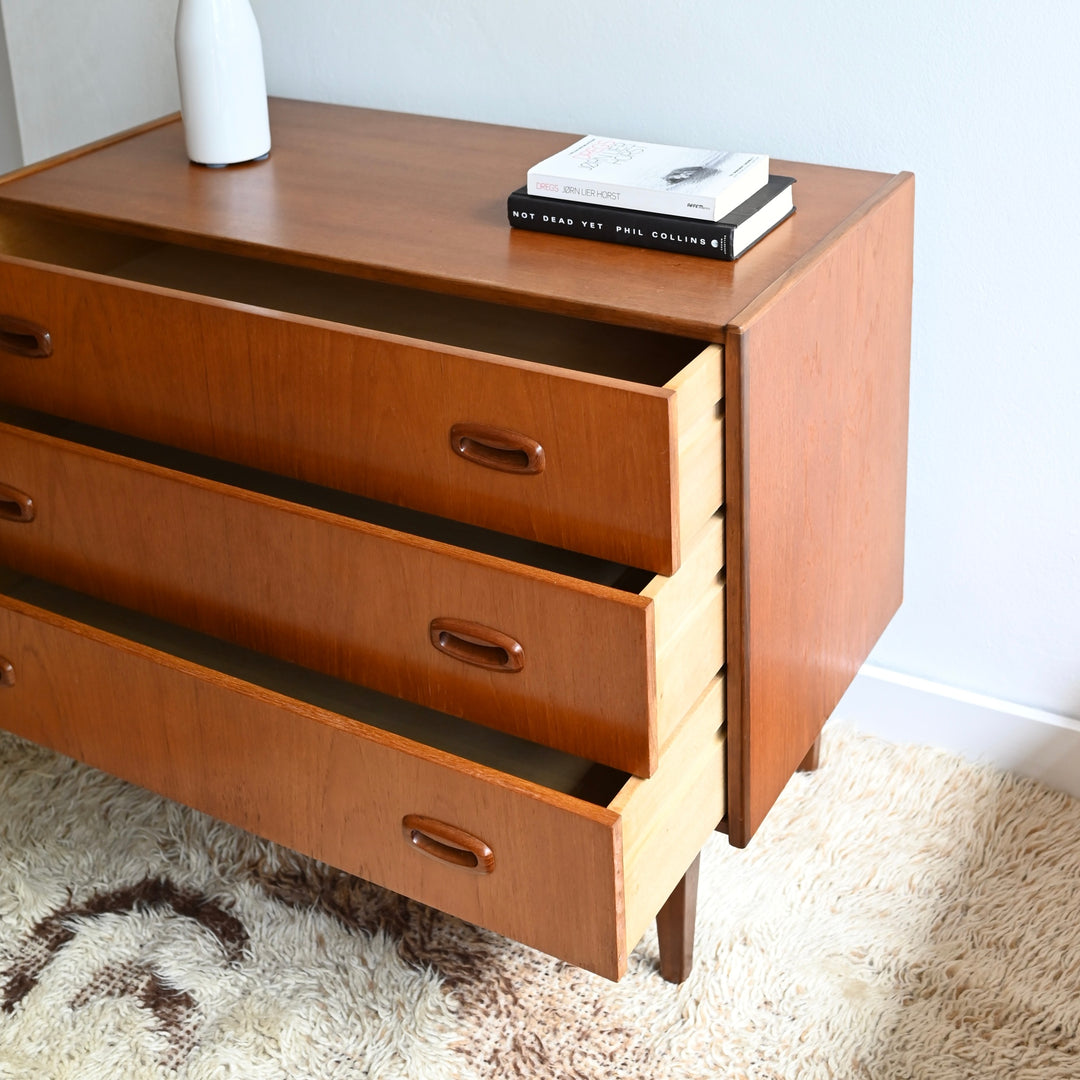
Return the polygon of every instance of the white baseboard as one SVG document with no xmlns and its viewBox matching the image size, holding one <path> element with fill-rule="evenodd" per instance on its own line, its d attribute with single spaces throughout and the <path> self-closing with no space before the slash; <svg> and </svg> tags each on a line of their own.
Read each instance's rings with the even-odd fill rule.
<svg viewBox="0 0 1080 1080">
<path fill-rule="evenodd" d="M 915 743 L 949 749 L 973 761 L 983 761 L 1034 779 L 1080 799 L 1080 721 L 890 671 L 865 664 L 834 712 L 835 718 L 896 743 Z"/>
</svg>

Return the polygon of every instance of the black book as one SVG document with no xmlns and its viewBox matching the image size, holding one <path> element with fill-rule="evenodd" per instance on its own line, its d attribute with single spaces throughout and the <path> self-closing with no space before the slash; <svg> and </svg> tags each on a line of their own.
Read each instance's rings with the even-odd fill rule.
<svg viewBox="0 0 1080 1080">
<path fill-rule="evenodd" d="M 536 231 L 676 252 L 729 261 L 736 259 L 794 211 L 793 193 L 794 177 L 770 176 L 767 184 L 725 217 L 715 222 L 582 203 L 530 195 L 524 186 L 508 196 L 508 216 L 511 226 Z"/>
</svg>

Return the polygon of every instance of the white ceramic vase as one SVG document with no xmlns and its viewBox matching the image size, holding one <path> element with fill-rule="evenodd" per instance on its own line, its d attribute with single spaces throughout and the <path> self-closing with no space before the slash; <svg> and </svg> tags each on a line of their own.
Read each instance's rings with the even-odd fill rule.
<svg viewBox="0 0 1080 1080">
<path fill-rule="evenodd" d="M 249 0 L 179 0 L 175 32 L 175 45 L 184 132 L 188 157 L 197 164 L 220 166 L 250 161 L 268 155 L 271 143 L 261 37 Z"/>
</svg>

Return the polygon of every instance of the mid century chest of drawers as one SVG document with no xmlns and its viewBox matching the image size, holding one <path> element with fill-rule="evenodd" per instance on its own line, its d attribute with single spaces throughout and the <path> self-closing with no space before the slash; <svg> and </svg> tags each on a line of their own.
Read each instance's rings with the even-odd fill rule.
<svg viewBox="0 0 1080 1080">
<path fill-rule="evenodd" d="M 913 195 L 912 178 L 779 162 L 796 180 L 796 214 L 735 264 L 510 230 L 504 202 L 529 165 L 571 141 L 567 135 L 275 100 L 270 160 L 221 171 L 189 165 L 174 117 L 3 178 L 0 201 L 0 726 L 349 871 L 613 978 L 658 911 L 666 974 L 685 975 L 697 852 L 718 825 L 737 846 L 747 844 L 901 599 Z"/>
</svg>

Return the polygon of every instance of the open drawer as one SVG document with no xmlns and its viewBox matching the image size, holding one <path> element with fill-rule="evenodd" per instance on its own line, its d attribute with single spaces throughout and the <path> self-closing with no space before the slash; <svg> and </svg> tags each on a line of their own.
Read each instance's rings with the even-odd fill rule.
<svg viewBox="0 0 1080 1080">
<path fill-rule="evenodd" d="M 0 568 L 0 727 L 382 885 L 614 979 L 625 971 L 627 956 L 724 813 L 723 679 L 715 677 L 687 715 L 654 777 L 642 780 L 342 683 Z"/>
<path fill-rule="evenodd" d="M 458 298 L 35 219 L 26 209 L 0 210 L 0 379 L 8 402 L 650 570 L 670 574 L 722 499 L 721 348 L 683 338 Z"/>
<path fill-rule="evenodd" d="M 137 440 L 8 407 L 0 407 L 0 561 L 10 567 L 358 684 L 644 776 L 654 772 L 664 743 L 724 663 L 723 518 L 711 517 L 679 572 L 668 578 Z"/>
</svg>

